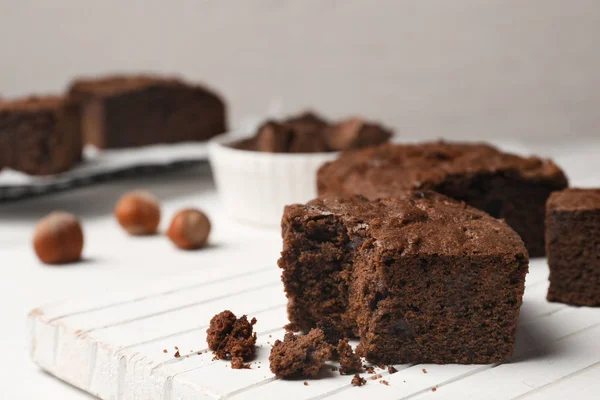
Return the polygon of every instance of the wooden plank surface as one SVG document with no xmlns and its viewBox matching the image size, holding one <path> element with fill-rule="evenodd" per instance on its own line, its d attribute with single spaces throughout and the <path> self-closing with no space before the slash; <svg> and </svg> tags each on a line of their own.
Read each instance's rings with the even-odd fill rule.
<svg viewBox="0 0 600 400">
<path fill-rule="evenodd" d="M 600 309 L 576 308 L 545 301 L 548 269 L 544 260 L 533 260 L 530 266 L 519 324 L 517 346 L 513 356 L 508 363 L 487 365 L 397 365 L 398 372 L 393 375 L 382 369 L 375 369 L 380 378 L 365 373 L 368 384 L 358 389 L 350 384 L 351 377 L 325 368 L 317 380 L 279 380 L 270 373 L 268 360 L 271 344 L 284 336 L 283 326 L 287 321 L 286 302 L 277 267 L 273 265 L 246 269 L 218 268 L 212 276 L 181 278 L 152 283 L 126 293 L 83 299 L 39 308 L 30 313 L 32 357 L 43 369 L 105 400 L 138 399 L 278 399 L 284 396 L 289 399 L 345 399 L 368 395 L 381 399 L 436 398 L 559 398 L 566 393 L 577 393 L 584 399 L 589 392 L 578 386 L 593 381 L 590 391 L 599 384 L 591 378 L 598 375 L 600 362 Z M 228 362 L 215 360 L 208 350 L 205 331 L 212 315 L 225 309 L 257 318 L 258 345 L 257 354 L 250 370 L 231 370 Z M 174 357 L 177 348 L 181 356 Z"/>
</svg>

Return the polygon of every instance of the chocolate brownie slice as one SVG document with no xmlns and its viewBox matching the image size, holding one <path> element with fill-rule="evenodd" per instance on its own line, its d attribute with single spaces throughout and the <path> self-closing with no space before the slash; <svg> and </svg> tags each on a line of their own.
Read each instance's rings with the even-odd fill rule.
<svg viewBox="0 0 600 400">
<path fill-rule="evenodd" d="M 100 148 L 111 148 L 134 147 L 162 143 L 173 143 L 187 141 L 203 141 L 226 131 L 225 105 L 220 97 L 203 86 L 188 84 L 178 79 L 152 76 L 111 76 L 102 78 L 77 80 L 70 86 L 69 95 L 79 105 L 85 142 Z"/>
<path fill-rule="evenodd" d="M 67 171 L 82 160 L 82 147 L 78 116 L 73 106 L 62 97 L 48 96 L 46 97 L 35 97 L 13 100 L 0 100 L 0 169 L 5 167 L 14 169 L 32 175 L 48 175 Z"/>
<path fill-rule="evenodd" d="M 547 204 L 547 216 L 546 239 L 548 262 L 550 269 L 550 283 L 547 297 L 549 301 L 561 302 L 579 306 L 600 306 L 600 189 L 568 189 L 563 191 L 553 193 L 550 197 Z"/>
<path fill-rule="evenodd" d="M 286 206 L 282 222 L 283 248 L 279 264 L 288 301 L 288 313 L 292 326 L 299 330 L 308 331 L 326 316 L 337 323 L 346 334 L 361 339 L 356 353 L 377 364 L 414 363 L 488 363 L 506 360 L 513 351 L 518 316 L 523 294 L 525 276 L 528 270 L 528 256 L 522 240 L 507 224 L 463 203 L 431 191 L 399 192 L 396 197 L 370 201 L 361 196 L 320 198 L 303 205 Z"/>
<path fill-rule="evenodd" d="M 544 235 L 545 203 L 551 192 L 566 188 L 568 184 L 566 176 L 559 167 L 551 161 L 533 157 L 525 157 L 504 153 L 489 145 L 441 142 L 407 145 L 388 145 L 342 154 L 337 160 L 323 166 L 318 173 L 318 188 L 320 196 L 326 193 L 336 195 L 360 194 L 372 199 L 380 197 L 394 196 L 405 189 L 423 189 L 434 190 L 485 211 L 495 218 L 503 218 L 523 239 L 531 257 L 543 256 L 545 252 Z"/>
</svg>

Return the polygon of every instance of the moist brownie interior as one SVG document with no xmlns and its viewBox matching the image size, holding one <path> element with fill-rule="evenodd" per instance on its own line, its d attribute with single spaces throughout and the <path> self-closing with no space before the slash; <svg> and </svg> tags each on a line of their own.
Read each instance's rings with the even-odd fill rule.
<svg viewBox="0 0 600 400">
<path fill-rule="evenodd" d="M 550 282 L 547 299 L 553 301 L 580 306 L 600 306 L 600 189 L 569 189 L 553 193 L 547 203 L 547 246 L 548 262 L 550 269 Z"/>
<path fill-rule="evenodd" d="M 510 356 L 514 347 L 516 327 L 528 265 L 528 256 L 522 241 L 516 233 L 504 223 L 462 203 L 430 191 L 400 192 L 397 197 L 369 201 L 362 196 L 316 199 L 305 205 L 286 206 L 282 223 L 284 246 L 279 263 L 287 297 L 290 326 L 296 330 L 308 331 L 324 318 L 331 318 L 347 336 L 360 338 L 357 353 L 374 363 L 486 363 L 504 360 Z"/>
<path fill-rule="evenodd" d="M 318 186 L 319 194 L 345 195 L 360 194 L 372 199 L 391 196 L 408 189 L 424 189 L 433 190 L 459 200 L 484 211 L 496 218 L 503 218 L 523 239 L 531 257 L 543 256 L 545 252 L 544 237 L 545 202 L 552 191 L 564 189 L 568 184 L 566 176 L 552 161 L 533 157 L 525 157 L 504 153 L 489 145 L 460 143 L 433 142 L 411 145 L 385 145 L 363 150 L 343 153 L 338 160 L 324 165 L 318 172 Z"/>
</svg>

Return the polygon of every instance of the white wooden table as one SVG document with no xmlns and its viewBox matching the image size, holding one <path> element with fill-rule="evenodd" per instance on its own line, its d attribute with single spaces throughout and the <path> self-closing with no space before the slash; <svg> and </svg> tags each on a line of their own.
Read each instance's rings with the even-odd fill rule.
<svg viewBox="0 0 600 400">
<path fill-rule="evenodd" d="M 324 379 L 304 385 L 300 382 L 271 381 L 268 371 L 268 342 L 280 336 L 285 314 L 282 307 L 284 300 L 277 278 L 275 263 L 281 246 L 278 230 L 257 229 L 234 223 L 223 214 L 206 168 L 198 168 L 181 174 L 118 182 L 24 202 L 0 206 L 0 262 L 4 274 L 0 281 L 3 321 L 0 330 L 5 362 L 0 363 L 0 399 L 59 398 L 65 400 L 91 398 L 87 394 L 63 383 L 38 369 L 30 360 L 28 354 L 26 313 L 42 304 L 97 293 L 106 293 L 107 300 L 116 292 L 144 292 L 149 285 L 160 292 L 160 284 L 208 288 L 204 294 L 191 294 L 195 299 L 171 297 L 166 308 L 175 308 L 188 303 L 202 303 L 205 296 L 214 296 L 216 291 L 230 289 L 223 283 L 232 277 L 244 289 L 232 294 L 253 311 L 259 320 L 261 370 L 255 364 L 251 371 L 231 371 L 222 364 L 212 364 L 202 355 L 175 362 L 170 348 L 167 355 L 144 344 L 153 341 L 142 328 L 132 334 L 131 345 L 156 355 L 155 363 L 168 362 L 171 369 L 187 363 L 209 363 L 209 367 L 186 373 L 172 381 L 173 388 L 180 393 L 199 390 L 193 382 L 210 382 L 210 388 L 227 393 L 238 393 L 233 398 L 265 398 L 269 397 L 308 398 L 326 394 L 333 398 L 372 395 L 390 399 L 406 397 L 400 391 L 415 397 L 465 398 L 470 393 L 473 398 L 511 398 L 523 395 L 532 398 L 562 398 L 567 394 L 580 398 L 593 398 L 599 391 L 600 331 L 597 325 L 600 309 L 578 309 L 545 302 L 546 272 L 543 262 L 533 262 L 522 313 L 527 322 L 521 325 L 515 363 L 497 366 L 402 366 L 399 373 L 385 377 L 390 387 L 371 381 L 363 388 L 348 388 L 349 377 Z M 179 252 L 161 237 L 130 239 L 118 228 L 111 215 L 115 201 L 122 192 L 138 186 L 150 189 L 163 201 L 165 227 L 169 215 L 183 206 L 196 206 L 206 210 L 215 224 L 210 247 L 200 252 Z M 52 268 L 40 265 L 30 248 L 32 230 L 38 218 L 56 208 L 72 211 L 82 218 L 86 235 L 85 263 L 64 268 Z M 600 168 L 598 142 L 579 146 L 538 145 L 536 151 L 556 157 L 577 185 L 600 185 L 600 180 L 593 176 Z M 118 325 L 114 315 L 98 310 L 92 315 L 55 308 L 44 308 L 68 320 L 93 330 L 101 327 L 110 332 L 110 325 Z M 203 333 L 193 333 L 186 337 L 177 337 L 176 345 L 186 354 L 202 350 Z M 262 294 L 272 296 L 273 301 L 268 308 L 253 303 L 252 290 L 258 289 L 257 280 L 264 283 Z M 206 324 L 207 316 L 197 310 L 199 320 L 189 323 L 190 332 Z M 154 312 L 160 312 L 163 301 L 151 303 Z M 223 372 L 235 372 L 236 379 L 225 380 Z M 250 384 L 255 385 L 250 392 L 242 388 Z M 157 335 L 169 336 L 166 329 Z M 225 300 L 219 307 L 228 307 Z"/>
</svg>

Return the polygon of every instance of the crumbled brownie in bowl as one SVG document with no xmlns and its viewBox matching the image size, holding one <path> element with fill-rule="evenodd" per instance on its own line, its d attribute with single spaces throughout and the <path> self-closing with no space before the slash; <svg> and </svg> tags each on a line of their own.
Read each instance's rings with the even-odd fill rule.
<svg viewBox="0 0 600 400">
<path fill-rule="evenodd" d="M 359 337 L 358 354 L 375 364 L 418 363 L 489 363 L 507 360 L 514 348 L 517 324 L 529 259 L 522 240 L 507 224 L 463 203 L 431 191 L 406 191 L 395 197 L 370 201 L 361 196 L 319 198 L 304 205 L 286 206 L 282 223 L 283 249 L 279 264 L 288 301 L 288 314 L 291 324 L 306 332 L 324 318 L 328 318 L 349 337 Z"/>
<path fill-rule="evenodd" d="M 312 153 L 331 152 L 363 148 L 377 145 L 387 142 L 392 136 L 392 132 L 379 124 L 356 117 L 349 118 L 336 123 L 331 123 L 322 117 L 312 112 L 306 112 L 280 121 L 268 120 L 261 125 L 253 137 L 236 142 L 232 146 L 239 149 L 273 153 Z"/>
<path fill-rule="evenodd" d="M 553 193 L 547 202 L 546 221 L 546 241 L 548 260 L 548 264 L 550 268 L 550 283 L 547 296 L 548 301 L 564 303 L 577 306 L 600 306 L 600 189 L 568 189 L 563 191 Z"/>
<path fill-rule="evenodd" d="M 234 133 L 221 136 L 212 140 L 209 146 L 209 157 L 216 184 L 227 212 L 240 221 L 253 224 L 274 226 L 279 224 L 284 205 L 308 201 L 316 196 L 316 173 L 321 165 L 336 158 L 339 150 L 344 149 L 362 148 L 386 142 L 391 137 L 391 132 L 377 124 L 357 118 L 337 124 L 330 123 L 316 114 L 306 113 L 298 116 L 279 121 L 269 120 L 262 124 L 251 138 L 242 139 Z"/>
</svg>

